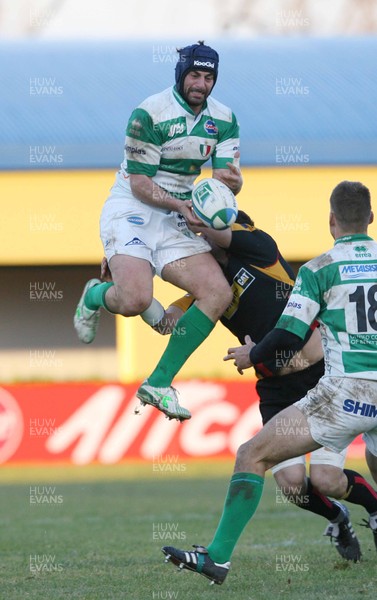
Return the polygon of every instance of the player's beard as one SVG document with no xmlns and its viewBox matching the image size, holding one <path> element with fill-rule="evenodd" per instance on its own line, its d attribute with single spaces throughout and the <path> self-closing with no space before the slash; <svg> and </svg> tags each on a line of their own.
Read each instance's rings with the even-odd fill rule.
<svg viewBox="0 0 377 600">
<path fill-rule="evenodd" d="M 202 108 L 206 101 L 212 90 L 212 89 L 208 92 L 205 90 L 198 90 L 193 86 L 187 90 L 187 93 L 183 92 L 182 97 L 191 108 Z"/>
</svg>

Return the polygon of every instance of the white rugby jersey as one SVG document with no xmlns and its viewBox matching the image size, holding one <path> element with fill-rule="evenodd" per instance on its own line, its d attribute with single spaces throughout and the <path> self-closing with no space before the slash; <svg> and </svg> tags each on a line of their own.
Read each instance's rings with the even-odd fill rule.
<svg viewBox="0 0 377 600">
<path fill-rule="evenodd" d="M 154 182 L 175 196 L 184 199 L 189 199 L 195 180 L 201 172 L 202 165 L 211 157 L 212 161 L 212 168 L 226 168 L 226 162 L 232 162 L 235 153 L 239 148 L 239 126 L 236 118 L 231 109 L 209 96 L 201 112 L 197 116 L 178 93 L 175 87 L 171 87 L 146 99 L 132 113 L 128 123 L 125 146 L 125 158 L 121 166 L 121 180 L 126 183 L 128 174 L 144 174 L 150 176 Z"/>
<path fill-rule="evenodd" d="M 310 261 L 301 267 L 289 300 L 276 326 L 287 330 L 303 338 L 312 322 L 316 319 L 320 325 L 325 358 L 325 374 L 333 376 L 377 379 L 377 243 L 367 235 L 356 234 L 337 239 L 333 249 Z"/>
</svg>

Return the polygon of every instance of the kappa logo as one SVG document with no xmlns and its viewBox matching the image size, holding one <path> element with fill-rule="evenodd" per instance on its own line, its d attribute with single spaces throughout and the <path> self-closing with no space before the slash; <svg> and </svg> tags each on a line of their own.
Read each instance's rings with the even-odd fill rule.
<svg viewBox="0 0 377 600">
<path fill-rule="evenodd" d="M 187 226 L 185 218 L 182 214 L 178 213 L 177 216 L 177 227 L 180 228 L 185 227 Z"/>
<path fill-rule="evenodd" d="M 218 131 L 218 129 L 215 122 L 213 120 L 209 119 L 204 123 L 204 128 L 207 134 L 212 135 L 217 135 Z"/>
<path fill-rule="evenodd" d="M 135 237 L 127 243 L 126 242 L 125 246 L 132 245 L 147 245 L 144 242 L 137 237 Z"/>
</svg>

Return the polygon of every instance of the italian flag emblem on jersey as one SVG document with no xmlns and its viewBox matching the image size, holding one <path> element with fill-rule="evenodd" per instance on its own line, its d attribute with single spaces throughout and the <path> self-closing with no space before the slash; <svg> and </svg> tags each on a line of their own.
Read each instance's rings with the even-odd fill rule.
<svg viewBox="0 0 377 600">
<path fill-rule="evenodd" d="M 202 157 L 208 157 L 211 151 L 211 146 L 207 144 L 200 144 L 200 152 Z"/>
</svg>

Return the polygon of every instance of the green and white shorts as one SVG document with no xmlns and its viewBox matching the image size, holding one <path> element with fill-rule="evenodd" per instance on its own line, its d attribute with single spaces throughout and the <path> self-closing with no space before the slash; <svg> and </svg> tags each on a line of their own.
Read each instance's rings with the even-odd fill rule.
<svg viewBox="0 0 377 600">
<path fill-rule="evenodd" d="M 377 381 L 347 377 L 333 377 L 324 375 L 316 386 L 307 393 L 305 397 L 294 404 L 307 418 L 310 433 L 314 440 L 323 446 L 339 452 L 346 448 L 359 434 L 364 433 L 363 438 L 369 451 L 377 457 Z"/>
<path fill-rule="evenodd" d="M 109 262 L 114 255 L 121 254 L 131 256 L 149 261 L 154 272 L 160 276 L 165 265 L 197 254 L 210 252 L 210 246 L 203 238 L 190 231 L 183 216 L 176 212 L 152 207 L 135 198 L 128 187 L 116 183 L 111 190 L 110 195 L 104 205 L 100 220 L 100 233 L 106 257 Z"/>
</svg>

